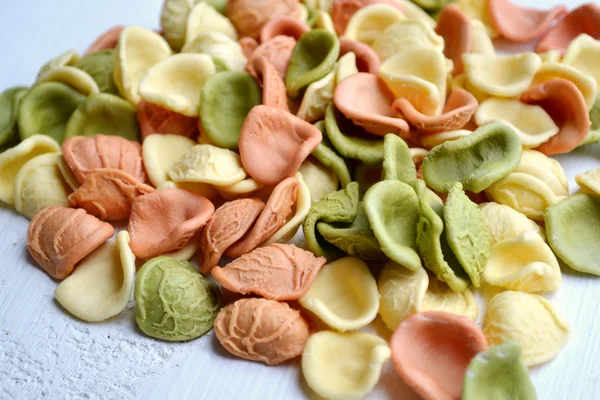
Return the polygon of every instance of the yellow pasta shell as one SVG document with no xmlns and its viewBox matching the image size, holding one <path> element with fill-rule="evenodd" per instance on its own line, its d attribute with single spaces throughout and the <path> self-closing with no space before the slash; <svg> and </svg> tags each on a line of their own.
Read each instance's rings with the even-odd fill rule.
<svg viewBox="0 0 600 400">
<path fill-rule="evenodd" d="M 493 202 L 485 203 L 480 206 L 480 211 L 488 229 L 490 236 L 490 244 L 493 245 L 504 240 L 513 238 L 524 231 L 534 231 L 543 239 L 545 239 L 545 232 L 538 224 L 528 218 L 523 214 L 506 205 L 500 204 Z"/>
<path fill-rule="evenodd" d="M 406 19 L 405 15 L 395 7 L 391 5 L 382 3 L 377 3 L 360 9 L 352 16 L 347 25 L 344 33 L 344 37 L 372 46 L 378 37 L 382 35 L 386 27 Z"/>
<path fill-rule="evenodd" d="M 164 134 L 153 134 L 146 137 L 142 145 L 142 156 L 146 172 L 151 183 L 156 187 L 170 180 L 168 173 L 168 169 L 180 160 L 190 149 L 196 145 L 194 141 L 186 137 L 180 135 Z"/>
<path fill-rule="evenodd" d="M 185 44 L 186 44 L 193 40 L 198 34 L 213 32 L 219 32 L 224 34 L 234 40 L 238 40 L 238 35 L 235 28 L 228 18 L 222 15 L 210 5 L 205 2 L 200 2 L 193 7 L 188 15 L 186 26 Z"/>
<path fill-rule="evenodd" d="M 596 81 L 593 77 L 582 72 L 576 68 L 568 65 L 557 62 L 544 62 L 542 66 L 533 79 L 532 85 L 537 85 L 553 79 L 564 79 L 570 81 L 575 84 L 582 94 L 586 103 L 588 110 L 591 109 L 595 101 L 597 93 Z"/>
<path fill-rule="evenodd" d="M 516 340 L 523 350 L 522 354 L 523 360 L 527 366 L 535 366 L 551 360 L 556 356 L 567 341 L 570 330 L 568 324 L 550 301 L 540 296 L 514 291 L 508 291 L 495 295 L 489 302 L 483 330 L 490 346 L 498 345 L 508 340 Z"/>
<path fill-rule="evenodd" d="M 569 44 L 561 63 L 563 63 L 574 67 L 583 73 L 592 77 L 595 79 L 598 91 L 600 89 L 600 70 L 598 66 L 600 63 L 600 41 L 594 39 L 590 36 L 586 34 L 581 34 Z"/>
<path fill-rule="evenodd" d="M 411 46 L 427 46 L 432 47 L 440 51 L 444 51 L 444 39 L 434 31 L 432 27 L 422 20 L 407 19 L 387 27 L 377 39 L 373 43 L 373 49 L 377 54 L 382 62 L 395 55 L 406 47 Z"/>
</svg>

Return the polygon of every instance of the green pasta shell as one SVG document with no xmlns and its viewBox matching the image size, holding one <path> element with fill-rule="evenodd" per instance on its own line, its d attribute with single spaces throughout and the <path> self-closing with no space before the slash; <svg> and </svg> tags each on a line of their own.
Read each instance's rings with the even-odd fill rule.
<svg viewBox="0 0 600 400">
<path fill-rule="evenodd" d="M 417 171 L 411 155 L 410 150 L 407 144 L 403 139 L 396 135 L 388 134 L 384 136 L 383 151 L 384 155 L 382 176 L 384 180 L 398 180 L 412 186 L 415 185 L 417 178 Z"/>
<path fill-rule="evenodd" d="M 44 82 L 32 87 L 22 100 L 18 115 L 18 126 L 21 139 L 22 140 L 39 133 L 47 135 L 51 137 L 58 142 L 61 143 L 64 137 L 67 123 L 74 112 L 85 100 L 85 96 L 65 84 L 54 82 Z"/>
<path fill-rule="evenodd" d="M 333 33 L 323 29 L 314 29 L 303 34 L 298 41 L 292 52 L 285 78 L 285 83 L 287 90 L 289 96 L 295 98 L 310 84 L 322 78 L 332 70 L 338 58 L 340 49 L 340 44 L 337 36 Z"/>
<path fill-rule="evenodd" d="M 98 86 L 100 92 L 107 93 L 115 95 L 119 95 L 119 90 L 113 78 L 113 74 L 115 62 L 115 49 L 108 49 L 90 54 L 83 57 L 73 65 L 75 67 L 82 70 L 91 76 Z"/>
<path fill-rule="evenodd" d="M 66 126 L 64 138 L 67 139 L 74 136 L 92 136 L 99 134 L 120 136 L 129 140 L 136 141 L 140 141 L 140 132 L 137 121 L 135 108 L 127 101 L 117 96 L 106 93 L 99 93 L 88 96 L 72 115 Z"/>
<path fill-rule="evenodd" d="M 469 135 L 453 141 L 449 141 L 433 148 L 424 159 L 422 166 L 424 178 L 428 186 L 439 192 L 447 193 L 455 182 L 461 182 L 465 190 L 478 193 L 506 176 L 518 166 L 522 152 L 522 146 L 518 136 L 511 127 L 503 123 L 498 122 L 484 125 Z"/>
<path fill-rule="evenodd" d="M 6 90 L 0 94 L 0 151 L 17 144 L 19 140 L 17 121 L 20 104 L 28 89 L 27 87 L 14 87 Z"/>
<path fill-rule="evenodd" d="M 245 72 L 230 71 L 215 74 L 208 78 L 201 90 L 200 115 L 202 130 L 210 140 L 218 146 L 230 149 L 237 149 L 240 132 L 246 116 L 254 106 L 261 104 L 261 90 L 256 81 L 251 75 Z"/>
</svg>

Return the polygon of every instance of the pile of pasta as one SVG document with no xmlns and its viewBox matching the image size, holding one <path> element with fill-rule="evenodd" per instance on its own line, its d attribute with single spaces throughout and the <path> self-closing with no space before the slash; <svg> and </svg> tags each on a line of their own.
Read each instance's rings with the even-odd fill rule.
<svg viewBox="0 0 600 400">
<path fill-rule="evenodd" d="M 454 4 L 432 0 L 165 0 L 162 11 L 160 32 L 137 26 L 117 26 L 101 35 L 83 55 L 69 50 L 43 65 L 33 86 L 6 89 L 0 97 L 0 200 L 31 220 L 26 240 L 31 257 L 59 283 L 53 295 L 68 312 L 85 321 L 105 321 L 125 310 L 133 291 L 137 324 L 146 336 L 169 341 L 190 341 L 212 330 L 223 347 L 238 357 L 274 365 L 302 356 L 301 368 L 308 386 L 322 397 L 336 399 L 361 398 L 374 389 L 389 358 L 404 381 L 425 399 L 503 397 L 533 399 L 536 395 L 527 369 L 554 359 L 568 339 L 569 325 L 551 302 L 539 294 L 558 290 L 562 283 L 561 267 L 600 276 L 600 168 L 576 176 L 581 191 L 571 196 L 563 167 L 552 157 L 600 141 L 600 7 L 589 3 L 570 11 L 561 5 L 545 11 L 521 7 L 508 0 L 460 0 Z M 537 51 L 499 55 L 493 45 L 495 37 L 514 43 L 535 41 Z M 487 303 L 482 329 L 479 324 L 478 290 Z M 377 334 L 365 328 L 379 318 L 388 330 Z"/>
</svg>

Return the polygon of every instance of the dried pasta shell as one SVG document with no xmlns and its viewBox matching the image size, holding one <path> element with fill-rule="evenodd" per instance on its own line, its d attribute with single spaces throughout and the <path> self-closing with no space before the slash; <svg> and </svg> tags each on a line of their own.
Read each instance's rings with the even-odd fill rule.
<svg viewBox="0 0 600 400">
<path fill-rule="evenodd" d="M 200 235 L 200 249 L 201 253 L 200 264 L 200 272 L 205 275 L 209 274 L 213 268 L 217 266 L 224 252 L 232 245 L 240 239 L 251 229 L 253 224 L 262 211 L 265 205 L 259 198 L 246 198 L 227 202 L 217 209 L 207 222 Z"/>
<path fill-rule="evenodd" d="M 261 30 L 260 37 L 260 42 L 265 42 L 277 36 L 283 35 L 292 37 L 298 41 L 302 35 L 312 29 L 303 19 L 299 19 L 287 16 L 283 16 L 276 19 L 273 19 L 266 23 Z M 303 6 L 303 10 L 307 8 L 302 5 Z"/>
<path fill-rule="evenodd" d="M 452 72 L 455 75 L 462 73 L 464 69 L 462 55 L 471 52 L 473 31 L 469 17 L 455 4 L 451 4 L 446 6 L 441 10 L 435 30 L 435 32 L 441 36 L 445 45 L 443 49 L 445 57 L 453 62 L 454 68 Z"/>
<path fill-rule="evenodd" d="M 367 72 L 377 74 L 380 65 L 380 61 L 376 53 L 368 46 L 357 41 L 344 38 L 340 38 L 340 56 L 346 55 L 350 52 L 354 53 L 356 57 L 356 66 L 359 72 Z"/>
<path fill-rule="evenodd" d="M 336 75 L 335 71 L 331 71 L 322 78 L 309 84 L 303 96 L 300 106 L 296 115 L 303 120 L 310 122 L 314 122 L 324 118 L 326 106 L 333 100 L 334 89 L 336 84 Z"/>
<path fill-rule="evenodd" d="M 108 242 L 101 246 L 80 263 L 74 273 L 58 285 L 54 292 L 55 299 L 68 311 L 75 316 L 85 321 L 91 322 L 102 321 L 119 314 L 125 309 L 132 293 L 136 268 L 134 255 L 129 247 L 129 234 L 121 230 L 114 241 Z"/>
<path fill-rule="evenodd" d="M 69 203 L 67 197 L 71 191 L 68 185 L 64 180 L 61 172 L 58 166 L 59 160 L 62 156 L 58 153 L 47 153 L 35 157 L 26 162 L 20 169 L 15 178 L 13 188 L 15 209 L 21 214 L 30 219 L 43 209 L 50 206 L 59 206 L 68 207 Z"/>
<path fill-rule="evenodd" d="M 193 182 L 206 183 L 221 186 L 232 185 L 245 179 L 246 173 L 243 168 L 239 156 L 230 150 L 224 149 L 211 145 L 205 144 L 195 146 L 188 150 L 182 158 L 168 169 L 169 177 L 176 182 Z"/>
<path fill-rule="evenodd" d="M 243 71 L 247 62 L 246 58 L 239 43 L 223 33 L 219 32 L 206 32 L 196 36 L 186 43 L 182 49 L 182 53 L 195 53 L 206 54 L 213 58 L 213 60 L 217 59 L 223 61 L 229 70 L 236 71 Z"/>
<path fill-rule="evenodd" d="M 278 18 L 282 16 L 299 17 L 301 12 L 298 0 L 262 0 L 258 2 L 246 0 L 232 0 L 228 2 L 226 14 L 235 27 L 240 37 L 248 36 L 257 39 L 263 26 L 269 21 Z"/>
<path fill-rule="evenodd" d="M 214 211 L 214 205 L 204 197 L 179 189 L 164 189 L 137 197 L 133 204 L 127 229 L 131 237 L 131 249 L 138 258 L 149 259 L 171 251 L 183 248 L 194 235 L 203 227 Z"/>
<path fill-rule="evenodd" d="M 472 131 L 464 129 L 458 129 L 426 136 L 422 136 L 420 141 L 422 146 L 430 150 L 446 142 L 457 140 L 470 135 Z M 426 154 L 422 156 L 424 158 Z"/>
<path fill-rule="evenodd" d="M 140 141 L 140 133 L 136 116 L 136 109 L 128 102 L 117 96 L 106 93 L 97 93 L 89 96 L 83 101 L 73 113 L 65 127 L 64 136 L 64 140 L 77 136 L 93 136 L 99 134 L 120 136 L 128 140 L 135 141 Z"/>
<path fill-rule="evenodd" d="M 448 194 L 443 210 L 443 217 L 447 241 L 454 254 L 469 277 L 474 287 L 478 288 L 480 285 L 480 275 L 483 271 L 489 256 L 490 246 L 490 241 L 485 222 L 482 217 L 476 204 L 471 201 L 462 189 L 462 184 L 456 182 L 451 188 Z"/>
<path fill-rule="evenodd" d="M 64 158 L 61 155 L 58 162 L 58 166 L 64 180 L 73 191 L 78 190 L 76 189 L 81 185 L 77 179 L 71 170 Z"/>
<path fill-rule="evenodd" d="M 232 149 L 237 149 L 240 132 L 247 115 L 254 106 L 261 104 L 261 91 L 255 79 L 249 73 L 230 71 L 216 74 L 208 78 L 200 91 L 200 106 L 199 110 L 201 129 L 206 136 L 217 146 Z"/>
<path fill-rule="evenodd" d="M 406 19 L 405 15 L 400 11 L 398 7 L 384 3 L 377 3 L 362 8 L 355 13 L 349 20 L 344 32 L 344 37 L 360 42 L 372 47 L 373 43 L 381 36 L 387 27 L 403 20 Z"/>
<path fill-rule="evenodd" d="M 236 258 L 251 251 L 266 240 L 280 228 L 285 224 L 289 216 L 293 212 L 292 208 L 296 201 L 297 190 L 299 185 L 299 181 L 295 177 L 291 177 L 284 180 L 275 186 L 259 216 L 256 220 L 251 230 L 247 231 L 241 239 L 227 249 L 225 253 L 229 258 Z"/>
<path fill-rule="evenodd" d="M 379 138 L 373 139 L 368 138 L 370 135 L 362 128 L 355 125 L 340 112 L 336 109 L 334 104 L 330 104 L 326 110 L 325 127 L 326 125 L 326 134 L 335 149 L 343 157 L 359 160 L 368 165 L 379 165 L 383 160 L 383 140 Z"/>
<path fill-rule="evenodd" d="M 588 171 L 579 174 L 574 177 L 577 183 L 581 188 L 583 192 L 597 196 L 600 196 L 600 169 L 596 169 Z"/>
<path fill-rule="evenodd" d="M 18 123 L 19 110 L 22 99 L 28 91 L 28 87 L 17 86 L 7 89 L 0 93 L 0 153 L 9 148 L 17 144 L 19 140 Z"/>
<path fill-rule="evenodd" d="M 84 58 L 89 55 L 100 53 L 106 50 L 111 50 L 115 48 L 117 44 L 120 35 L 125 26 L 117 25 L 102 33 L 88 48 L 84 54 Z"/>
<path fill-rule="evenodd" d="M 416 227 L 419 219 L 420 211 L 419 203 L 416 193 L 412 187 L 400 181 L 387 180 L 376 183 L 364 195 L 364 206 L 372 229 L 381 246 L 382 251 L 391 259 L 401 265 L 413 271 L 421 268 L 421 261 L 416 251 L 417 247 L 417 231 Z"/>
<path fill-rule="evenodd" d="M 312 155 L 324 166 L 329 168 L 334 171 L 342 187 L 348 186 L 352 179 L 345 161 L 332 147 L 323 141 L 313 152 Z M 324 121 L 319 121 L 314 125 L 321 131 L 325 131 L 325 125 Z"/>
<path fill-rule="evenodd" d="M 559 133 L 538 147 L 539 151 L 547 155 L 552 155 L 570 152 L 578 146 L 586 137 L 591 124 L 590 117 L 583 96 L 575 84 L 565 79 L 554 79 L 530 88 L 522 94 L 521 101 L 530 104 L 540 105 L 554 120 L 560 128 Z"/>
<path fill-rule="evenodd" d="M 27 238 L 27 245 L 29 252 L 35 261 L 51 276 L 56 279 L 62 280 L 71 274 L 76 264 L 91 253 L 113 235 L 114 229 L 110 224 L 103 222 L 81 210 L 62 207 L 48 207 L 43 210 L 32 219 L 28 229 Z"/>
<path fill-rule="evenodd" d="M 359 203 L 359 190 L 357 182 L 352 182 L 343 189 L 329 194 L 324 197 L 319 201 L 313 204 L 303 222 L 303 231 L 308 249 L 318 256 L 324 256 L 330 258 L 334 257 L 336 248 L 325 241 L 319 239 L 316 230 L 316 226 L 319 221 L 351 223 L 357 215 Z"/>
<path fill-rule="evenodd" d="M 540 296 L 514 291 L 507 291 L 496 295 L 489 302 L 483 330 L 488 342 L 492 346 L 500 344 L 508 340 L 516 340 L 523 350 L 523 360 L 528 367 L 542 364 L 554 358 L 560 351 L 567 340 L 570 330 L 568 324 L 558 312 L 550 301 Z"/>
<path fill-rule="evenodd" d="M 220 308 L 218 287 L 199 274 L 193 265 L 188 262 L 176 260 L 166 256 L 161 256 L 146 262 L 140 269 L 136 277 L 134 293 L 137 326 L 148 336 L 168 341 L 184 341 L 197 338 L 209 332 L 212 328 Z M 155 305 L 161 303 L 161 308 Z"/>
<path fill-rule="evenodd" d="M 299 301 L 302 306 L 316 315 L 332 329 L 342 332 L 363 328 L 375 319 L 379 308 L 379 297 L 376 282 L 370 272 L 366 263 L 358 258 L 346 257 L 325 265 L 317 275 L 315 280 L 307 291 Z"/>
<path fill-rule="evenodd" d="M 309 158 L 304 161 L 299 170 L 311 193 L 312 202 L 317 202 L 326 195 L 337 190 L 339 186 L 339 182 L 338 177 L 334 171 L 326 167 L 317 160 L 312 158 Z"/>
<path fill-rule="evenodd" d="M 492 122 L 501 122 L 511 127 L 517 134 L 524 148 L 534 148 L 547 141 L 559 132 L 559 127 L 555 124 L 550 115 L 540 106 L 526 104 L 514 99 L 491 98 L 481 103 L 475 114 L 475 120 L 478 126 L 482 126 Z"/>
<path fill-rule="evenodd" d="M 443 212 L 443 205 L 441 201 L 432 200 L 427 194 L 426 187 L 422 181 L 417 181 L 416 189 L 418 197 L 420 214 L 417 215 L 418 220 L 416 228 L 416 242 L 417 248 L 423 260 L 424 266 L 436 275 L 439 280 L 447 283 L 450 288 L 458 293 L 463 292 L 468 286 L 468 277 L 449 245 L 447 240 L 447 236 L 444 231 Z"/>
<path fill-rule="evenodd" d="M 567 7 L 563 5 L 558 5 L 548 10 L 526 7 L 522 7 L 508 0 L 489 0 L 488 5 L 488 9 L 492 24 L 499 35 L 515 43 L 526 42 L 541 37 L 548 31 L 555 22 L 561 19 L 567 14 Z"/>
<path fill-rule="evenodd" d="M 71 207 L 84 209 L 89 213 L 97 217 L 102 220 L 111 221 L 118 221 L 127 219 L 130 214 L 132 205 L 136 198 L 145 194 L 154 192 L 154 188 L 141 182 L 131 175 L 121 170 L 113 169 L 97 169 L 88 174 L 82 185 L 69 196 L 68 202 Z"/>
<path fill-rule="evenodd" d="M 415 20 L 419 20 L 425 22 L 429 27 L 435 28 L 436 24 L 436 20 L 430 16 L 427 12 L 417 5 L 410 0 L 394 0 L 401 8 L 407 19 Z"/>
<path fill-rule="evenodd" d="M 329 331 L 322 331 L 312 335 L 306 344 L 302 357 L 302 372 L 307 382 L 308 386 L 320 396 L 330 399 L 361 399 L 373 390 L 379 380 L 383 366 L 390 357 L 391 353 L 387 343 L 376 335 L 365 333 L 340 333 Z"/>
<path fill-rule="evenodd" d="M 488 229 L 490 237 L 490 244 L 493 245 L 504 240 L 513 238 L 525 231 L 531 231 L 536 232 L 543 240 L 546 237 L 543 229 L 536 223 L 528 218 L 523 214 L 506 205 L 500 204 L 493 202 L 485 203 L 480 206 L 480 211 Z"/>
<path fill-rule="evenodd" d="M 114 82 L 113 76 L 115 60 L 115 49 L 105 49 L 82 57 L 74 66 L 75 67 L 87 73 L 95 82 L 100 92 L 118 95 L 119 93 L 118 88 Z"/>
<path fill-rule="evenodd" d="M 301 91 L 313 82 L 322 78 L 333 69 L 334 65 L 337 60 L 339 55 L 340 45 L 338 38 L 333 34 L 327 31 L 318 29 L 309 31 L 302 36 L 293 49 L 285 76 L 285 83 L 289 97 L 298 97 Z"/>
<path fill-rule="evenodd" d="M 562 60 L 562 63 L 573 67 L 585 74 L 595 79 L 597 85 L 597 89 L 600 90 L 600 74 L 594 66 L 600 58 L 600 41 L 588 35 L 589 34 L 582 33 L 570 43 L 566 51 Z"/>
<path fill-rule="evenodd" d="M 546 183 L 535 177 L 525 173 L 512 173 L 488 187 L 485 191 L 487 197 L 498 203 L 507 205 L 519 212 L 534 220 L 539 221 L 543 219 L 543 211 L 548 207 L 558 202 L 559 198 Z"/>
<path fill-rule="evenodd" d="M 252 178 L 247 178 L 233 185 L 223 186 L 217 186 L 216 188 L 221 196 L 222 197 L 227 200 L 234 200 L 239 198 L 248 197 L 260 189 L 265 187 Z"/>
<path fill-rule="evenodd" d="M 533 400 L 537 398 L 535 388 L 529 376 L 529 372 L 521 357 L 522 353 L 520 346 L 516 341 L 510 340 L 489 349 L 476 355 L 470 362 L 465 375 L 462 393 L 462 400 L 472 400 L 497 396 L 501 398 L 518 398 L 522 400 Z"/>
<path fill-rule="evenodd" d="M 165 38 L 171 47 L 175 51 L 181 50 L 185 42 L 186 36 L 186 25 L 189 13 L 194 6 L 198 1 L 196 0 L 165 0 L 161 11 L 160 20 L 161 29 Z"/>
<path fill-rule="evenodd" d="M 317 258 L 310 252 L 289 244 L 279 244 L 278 243 L 255 249 L 243 255 L 222 268 L 216 266 L 210 271 L 213 278 L 225 289 L 234 293 L 247 294 L 255 294 L 270 300 L 287 301 L 300 299 L 309 290 L 322 266 L 326 263 L 326 259 L 322 257 Z"/>
<path fill-rule="evenodd" d="M 248 174 L 261 183 L 267 185 L 274 185 L 286 178 L 295 175 L 303 162 L 318 145 L 322 140 L 322 133 L 311 124 L 279 108 L 258 105 L 251 110 L 247 116 L 242 127 L 239 138 L 239 148 L 241 161 Z"/>
<path fill-rule="evenodd" d="M 246 65 L 246 69 L 250 74 L 255 75 L 254 67 L 255 59 L 262 57 L 265 57 L 269 63 L 273 65 L 282 79 L 285 79 L 291 56 L 294 49 L 297 43 L 294 38 L 287 36 L 277 36 L 257 47 L 248 58 L 248 64 Z"/>
<path fill-rule="evenodd" d="M 416 185 L 417 173 L 416 168 L 409 148 L 405 141 L 395 135 L 387 134 L 384 138 L 384 159 L 382 169 L 382 180 L 398 180 L 412 186 Z"/>
<path fill-rule="evenodd" d="M 551 249 L 535 231 L 526 230 L 514 237 L 500 241 L 491 247 L 490 256 L 483 272 L 483 280 L 488 283 L 511 290 L 516 290 L 526 292 L 554 291 L 560 288 L 562 280 L 559 264 Z"/>
<path fill-rule="evenodd" d="M 185 38 L 185 44 L 189 43 L 192 40 L 198 35 L 203 33 L 216 32 L 222 33 L 234 40 L 238 40 L 238 35 L 235 28 L 228 18 L 221 14 L 207 2 L 201 1 L 196 4 L 190 11 L 187 18 Z"/>
<path fill-rule="evenodd" d="M 517 55 L 493 56 L 478 54 L 466 54 L 463 59 L 468 83 L 486 95 L 501 97 L 513 97 L 518 96 L 525 92 L 530 85 L 535 75 L 542 66 L 542 62 L 539 56 L 534 53 L 522 53 Z"/>
<path fill-rule="evenodd" d="M 397 118 L 392 107 L 393 95 L 381 80 L 376 75 L 367 73 L 357 73 L 346 79 L 336 87 L 334 95 L 334 102 L 338 110 L 357 125 L 362 127 L 368 132 L 378 136 L 382 136 L 388 133 L 393 133 L 408 138 L 409 128 L 405 120 Z"/>
<path fill-rule="evenodd" d="M 169 168 L 180 160 L 191 148 L 195 146 L 195 142 L 190 139 L 180 135 L 164 134 L 152 134 L 145 139 L 142 145 L 142 154 L 144 166 L 150 182 L 156 187 L 170 180 L 168 173 Z"/>
<path fill-rule="evenodd" d="M 444 47 L 444 39 L 434 31 L 433 27 L 424 20 L 412 19 L 409 17 L 408 19 L 398 22 L 387 27 L 378 37 L 371 46 L 381 61 L 385 61 L 400 52 L 406 47 L 411 46 L 422 47 L 427 46 L 443 51 Z"/>
<path fill-rule="evenodd" d="M 488 7 L 488 0 L 458 0 L 457 4 L 462 11 L 470 18 L 476 21 L 480 21 L 485 27 L 488 36 L 492 39 L 498 38 L 498 32 L 494 29 L 489 12 Z"/>
<path fill-rule="evenodd" d="M 94 170 L 101 168 L 118 169 L 123 170 L 142 182 L 145 182 L 145 172 L 142 159 L 141 150 L 141 145 L 136 142 L 130 141 L 118 136 L 95 135 L 91 137 L 76 136 L 65 141 L 62 146 L 63 156 L 79 183 L 83 183 L 87 175 Z"/>
<path fill-rule="evenodd" d="M 570 81 L 575 84 L 583 96 L 589 110 L 591 109 L 595 101 L 598 92 L 594 77 L 586 73 L 582 72 L 576 68 L 566 64 L 557 62 L 544 62 L 542 66 L 534 77 L 532 84 L 534 86 L 548 81 L 554 79 L 564 79 Z"/>
<path fill-rule="evenodd" d="M 549 157 L 535 150 L 524 150 L 521 157 L 519 164 L 513 172 L 522 172 L 535 177 L 547 184 L 557 196 L 568 196 L 569 192 L 567 177 L 560 163 L 556 160 Z"/>
<path fill-rule="evenodd" d="M 51 82 L 56 82 L 64 84 L 71 87 L 86 96 L 95 93 L 99 92 L 98 86 L 94 79 L 86 72 L 78 68 L 71 66 L 62 66 L 53 68 L 38 77 L 36 83 Z"/>
<path fill-rule="evenodd" d="M 563 53 L 577 37 L 582 34 L 586 34 L 596 39 L 600 38 L 600 30 L 598 27 L 600 20 L 600 8 L 597 4 L 591 3 L 586 3 L 572 10 L 549 31 L 538 43 L 535 50 L 540 53 L 552 50 L 557 50 Z"/>
<path fill-rule="evenodd" d="M 311 334 L 308 322 L 301 315 L 298 311 L 291 308 L 285 303 L 270 300 L 255 298 L 239 300 L 222 309 L 217 316 L 214 324 L 215 334 L 222 346 L 233 355 L 249 360 L 262 362 L 271 365 L 276 365 L 299 356 L 303 352 L 305 345 Z"/>
<path fill-rule="evenodd" d="M 486 350 L 488 346 L 485 337 L 478 326 L 472 321 L 465 317 L 438 311 L 426 311 L 414 315 L 404 320 L 393 333 L 390 343 L 392 358 L 396 370 L 406 383 L 425 400 L 450 399 L 460 398 L 464 376 L 470 361 L 478 352 Z"/>
<path fill-rule="evenodd" d="M 183 136 L 192 139 L 198 138 L 199 142 L 201 138 L 198 131 L 198 117 L 188 117 L 183 115 L 166 109 L 160 106 L 140 100 L 136 107 L 136 116 L 140 128 L 142 139 L 143 140 L 150 135 L 157 133 L 162 134 L 171 134 Z"/>
<path fill-rule="evenodd" d="M 519 163 L 522 152 L 522 148 L 518 135 L 507 125 L 500 123 L 492 123 L 479 128 L 468 136 L 452 141 L 444 143 L 431 150 L 423 160 L 423 175 L 428 185 L 435 190 L 444 193 L 448 191 L 453 182 L 460 181 L 463 185 L 464 189 L 478 193 L 509 174 Z"/>
<path fill-rule="evenodd" d="M 471 44 L 470 48 L 468 52 L 470 53 L 490 55 L 494 55 L 495 51 L 494 46 L 490 38 L 487 33 L 486 27 L 481 21 L 477 20 L 471 20 Z M 543 61 L 542 54 L 541 56 Z"/>
<path fill-rule="evenodd" d="M 310 191 L 300 173 L 295 176 L 299 183 L 296 199 L 296 203 L 293 209 L 293 213 L 284 225 L 261 245 L 267 245 L 273 243 L 286 243 L 293 238 L 309 212 L 312 204 Z"/>
<path fill-rule="evenodd" d="M 48 153 L 60 153 L 60 147 L 51 137 L 44 135 L 33 135 L 26 139 L 16 146 L 1 153 L 0 154 L 0 201 L 9 204 L 14 204 L 14 183 L 21 168 L 30 160 L 40 155 Z"/>
<path fill-rule="evenodd" d="M 391 261 L 384 266 L 378 280 L 378 288 L 380 299 L 379 314 L 390 331 L 394 331 L 400 323 L 411 315 L 423 311 L 442 311 L 465 316 L 472 320 L 476 319 L 479 313 L 479 309 L 472 292 L 467 288 L 461 292 L 455 292 L 444 283 L 434 278 L 429 277 L 428 273 L 422 268 L 415 271 L 410 271 Z"/>
<path fill-rule="evenodd" d="M 407 99 L 419 112 L 425 115 L 439 115 L 444 107 L 446 97 L 447 71 L 446 59 L 441 51 L 431 47 L 415 47 L 411 46 L 403 49 L 380 65 L 380 75 L 396 98 L 402 97 Z"/>
<path fill-rule="evenodd" d="M 84 102 L 85 96 L 74 89 L 64 84 L 56 82 L 43 82 L 31 88 L 23 98 L 19 110 L 18 121 L 19 133 L 22 140 L 26 139 L 31 136 L 40 133 L 47 135 L 60 143 L 63 139 L 68 121 L 78 106 Z"/>
<path fill-rule="evenodd" d="M 78 52 L 74 50 L 68 50 L 50 60 L 43 65 L 38 72 L 37 77 L 38 77 L 48 72 L 52 69 L 64 66 L 71 66 L 75 64 L 80 60 L 80 56 Z"/>
<path fill-rule="evenodd" d="M 201 100 L 199 95 L 200 91 L 210 76 L 215 74 L 214 64 L 210 56 L 203 54 L 182 53 L 174 55 L 164 59 L 149 67 L 139 82 L 139 96 L 144 100 L 189 117 L 197 117 Z"/>
<path fill-rule="evenodd" d="M 141 100 L 138 91 L 139 82 L 149 68 L 161 61 L 171 56 L 172 52 L 167 42 L 158 34 L 148 29 L 134 26 L 129 26 L 124 29 L 121 34 L 117 46 L 117 55 L 114 70 L 114 80 L 122 96 L 135 106 Z"/>
<path fill-rule="evenodd" d="M 600 269 L 597 262 L 598 258 L 598 251 L 597 247 L 590 245 L 596 241 L 599 235 L 595 227 L 599 220 L 600 200 L 593 196 L 586 194 L 577 194 L 563 200 L 559 203 L 551 206 L 544 211 L 544 220 L 546 225 L 548 240 L 551 248 L 559 258 L 572 268 L 579 271 L 600 276 Z"/>
<path fill-rule="evenodd" d="M 262 89 L 262 104 L 266 106 L 279 108 L 286 111 L 289 111 L 288 100 L 284 81 L 283 80 L 274 66 L 263 56 L 252 58 L 252 66 L 254 70 L 255 76 Z"/>
<path fill-rule="evenodd" d="M 356 54 L 351 51 L 346 52 L 342 56 L 342 50 L 340 50 L 340 58 L 339 58 L 335 68 L 336 75 L 335 80 L 336 85 L 337 85 L 346 78 L 350 76 L 359 72 L 357 66 L 357 61 Z"/>
</svg>

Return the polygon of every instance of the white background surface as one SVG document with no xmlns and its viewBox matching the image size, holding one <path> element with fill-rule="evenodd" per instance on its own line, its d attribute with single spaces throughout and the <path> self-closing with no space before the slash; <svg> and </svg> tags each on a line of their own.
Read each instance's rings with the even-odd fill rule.
<svg viewBox="0 0 600 400">
<path fill-rule="evenodd" d="M 103 323 L 89 324 L 75 320 L 63 311 L 52 296 L 57 283 L 35 265 L 27 252 L 25 243 L 28 220 L 11 210 L 0 208 L 0 399 L 85 398 L 138 399 L 299 399 L 307 396 L 297 362 L 271 367 L 231 357 L 222 350 L 212 333 L 188 343 L 166 343 L 144 337 L 135 325 L 133 303 L 119 316 Z M 134 24 L 157 29 L 161 0 L 109 0 L 95 1 L 73 0 L 0 0 L 0 90 L 19 84 L 31 85 L 39 67 L 49 59 L 70 48 L 83 52 L 100 33 L 117 24 Z M 564 267 L 564 287 L 549 297 L 572 325 L 572 333 L 568 344 L 555 360 L 534 370 L 532 374 L 540 399 L 570 399 L 583 400 L 600 398 L 600 322 L 600 278 L 580 274 Z M 572 192 L 577 189 L 573 179 L 576 173 L 600 167 L 600 146 L 589 147 L 559 159 L 569 177 Z M 407 389 L 388 362 L 380 384 L 370 398 L 413 399 L 419 398 Z M 558 1 L 530 0 L 519 4 L 548 7 Z M 566 1 L 572 7 L 580 2 Z"/>
</svg>

